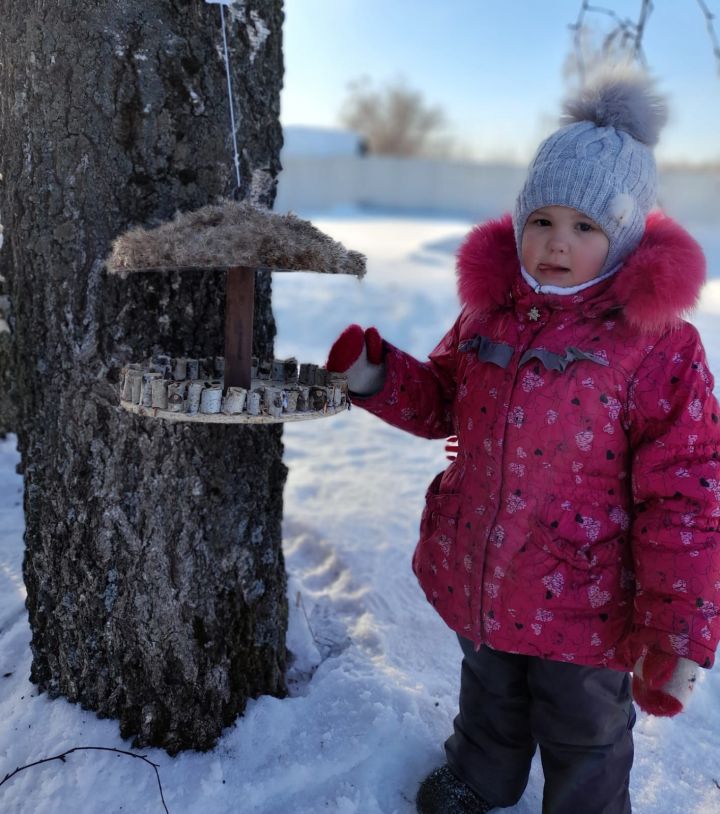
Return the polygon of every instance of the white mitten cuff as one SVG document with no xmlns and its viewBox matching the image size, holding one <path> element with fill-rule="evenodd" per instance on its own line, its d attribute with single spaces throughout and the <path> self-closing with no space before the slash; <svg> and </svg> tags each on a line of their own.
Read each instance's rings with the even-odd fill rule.
<svg viewBox="0 0 720 814">
<path fill-rule="evenodd" d="M 681 656 L 669 680 L 658 689 L 662 692 L 673 697 L 685 708 L 695 687 L 700 669 L 697 663 Z M 639 680 L 644 681 L 643 668 L 645 657 L 641 656 L 637 661 L 633 671 Z"/>
<path fill-rule="evenodd" d="M 354 363 L 349 367 L 345 373 L 350 391 L 360 396 L 368 396 L 376 394 L 383 388 L 385 376 L 385 364 L 376 365 L 369 362 L 367 356 L 367 349 L 365 343 L 363 343 L 362 351 Z"/>
</svg>

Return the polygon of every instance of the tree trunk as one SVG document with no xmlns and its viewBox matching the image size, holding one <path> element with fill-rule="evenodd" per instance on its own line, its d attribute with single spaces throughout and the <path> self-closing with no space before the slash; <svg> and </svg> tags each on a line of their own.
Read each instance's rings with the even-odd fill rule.
<svg viewBox="0 0 720 814">
<path fill-rule="evenodd" d="M 8 432 L 12 432 L 15 425 L 14 415 L 15 411 L 15 397 L 13 391 L 14 380 L 12 362 L 12 339 L 9 327 L 9 299 L 6 293 L 6 282 L 4 277 L 0 276 L 0 438 L 5 438 Z"/>
<path fill-rule="evenodd" d="M 197 0 L 92 0 L 15 2 L 0 0 L 0 172 L 0 211 L 6 229 L 0 271 L 8 280 L 18 412 L 16 422 L 25 480 L 26 551 L 24 569 L 32 637 L 32 680 L 52 697 L 60 695 L 119 721 L 123 737 L 134 736 L 135 746 L 158 745 L 173 753 L 183 748 L 208 749 L 254 696 L 285 693 L 286 580 L 281 549 L 282 490 L 286 475 L 279 427 L 170 424 L 130 415 L 119 407 L 117 385 L 121 366 L 159 352 L 190 356 L 223 355 L 224 275 L 209 273 L 135 274 L 124 280 L 107 277 L 103 264 L 112 239 L 132 224 L 151 224 L 233 193 L 235 186 L 219 8 Z M 247 0 L 226 11 L 242 170 L 240 196 L 270 207 L 274 197 L 280 145 L 279 94 L 282 79 L 281 0 Z M 257 274 L 254 352 L 271 357 L 274 334 L 268 274 Z"/>
</svg>

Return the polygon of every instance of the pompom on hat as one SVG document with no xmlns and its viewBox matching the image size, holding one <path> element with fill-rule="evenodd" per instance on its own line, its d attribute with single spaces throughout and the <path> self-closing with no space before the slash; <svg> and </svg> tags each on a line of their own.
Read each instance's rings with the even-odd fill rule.
<svg viewBox="0 0 720 814">
<path fill-rule="evenodd" d="M 541 144 L 529 167 L 527 178 L 516 202 L 512 220 L 519 253 L 523 230 L 530 213 L 544 206 L 561 205 L 580 210 L 600 226 L 609 239 L 609 252 L 599 276 L 614 268 L 638 245 L 644 232 L 646 217 L 657 200 L 657 172 L 652 150 L 668 117 L 666 100 L 656 92 L 653 80 L 644 72 L 627 64 L 602 67 L 575 98 L 569 99 L 564 106 L 563 126 Z"/>
</svg>

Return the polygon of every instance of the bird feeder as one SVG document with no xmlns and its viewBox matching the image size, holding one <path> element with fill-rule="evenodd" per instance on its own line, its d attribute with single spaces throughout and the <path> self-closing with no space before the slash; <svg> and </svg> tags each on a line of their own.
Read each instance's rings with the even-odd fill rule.
<svg viewBox="0 0 720 814">
<path fill-rule="evenodd" d="M 313 272 L 365 276 L 365 256 L 346 249 L 309 223 L 291 214 L 281 215 L 244 203 L 229 201 L 176 216 L 173 221 L 151 229 L 135 227 L 115 240 L 107 264 L 109 272 L 123 276 L 140 272 L 164 273 L 197 270 L 214 271 L 225 274 L 224 356 L 206 359 L 158 354 L 143 362 L 130 363 L 123 369 L 120 384 L 120 405 L 128 411 L 155 419 L 209 423 L 260 423 L 305 420 L 333 415 L 348 408 L 347 378 L 312 364 L 300 364 L 294 359 L 258 359 L 252 356 L 255 270 Z"/>
</svg>

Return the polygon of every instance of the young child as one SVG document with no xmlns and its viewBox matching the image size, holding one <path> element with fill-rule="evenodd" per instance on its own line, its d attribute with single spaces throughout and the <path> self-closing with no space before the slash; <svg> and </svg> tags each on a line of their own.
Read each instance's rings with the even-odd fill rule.
<svg viewBox="0 0 720 814">
<path fill-rule="evenodd" d="M 463 653 L 459 713 L 445 746 L 447 763 L 424 779 L 416 798 L 420 814 L 479 814 L 516 803 L 524 792 L 534 751 L 539 744 L 545 777 L 543 814 L 629 814 L 628 784 L 633 755 L 633 700 L 652 715 L 674 715 L 684 708 L 700 667 L 711 668 L 720 630 L 720 412 L 698 332 L 681 317 L 697 303 L 705 272 L 702 250 L 682 228 L 660 213 L 649 214 L 656 198 L 656 171 L 652 150 L 667 114 L 664 102 L 645 75 L 624 67 L 607 71 L 566 106 L 566 124 L 540 145 L 511 216 L 475 227 L 457 254 L 461 311 L 458 319 L 424 364 L 382 340 L 376 330 L 349 326 L 332 347 L 327 368 L 347 372 L 355 403 L 405 431 L 429 438 L 458 437 L 457 457 L 429 486 L 413 567 L 427 598 L 458 637 Z"/>
</svg>

